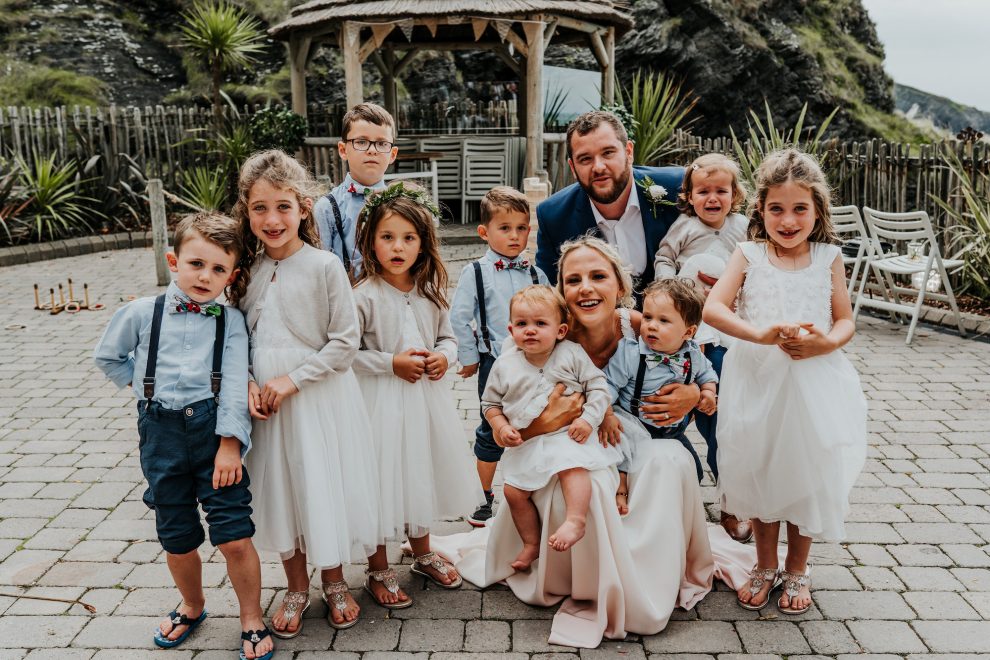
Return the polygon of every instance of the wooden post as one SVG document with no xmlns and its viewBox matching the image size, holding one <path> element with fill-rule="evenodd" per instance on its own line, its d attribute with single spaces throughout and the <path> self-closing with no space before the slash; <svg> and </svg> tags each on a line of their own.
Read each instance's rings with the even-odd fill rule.
<svg viewBox="0 0 990 660">
<path fill-rule="evenodd" d="M 292 37 L 289 41 L 288 49 L 289 53 L 291 94 L 292 98 L 292 108 L 294 112 L 305 117 L 307 113 L 306 68 L 311 42 L 309 38 Z"/>
<path fill-rule="evenodd" d="M 605 33 L 604 46 L 607 62 L 601 69 L 601 74 L 602 104 L 612 105 L 615 101 L 615 26 L 608 28 Z"/>
<path fill-rule="evenodd" d="M 542 83 L 544 27 L 541 14 L 529 17 L 530 22 L 523 23 L 527 39 L 526 68 L 526 147 L 527 151 L 526 164 L 526 177 L 533 177 L 543 166 L 543 94 Z"/>
<path fill-rule="evenodd" d="M 356 39 L 354 44 L 348 44 L 349 21 L 345 21 L 341 24 L 340 35 L 340 47 L 343 57 L 345 79 L 346 101 L 348 109 L 363 102 L 363 89 L 362 70 L 359 51 L 360 47 L 360 38 Z"/>
<path fill-rule="evenodd" d="M 382 75 L 382 84 L 385 108 L 392 116 L 398 122 L 397 87 L 395 76 L 395 55 L 393 50 L 388 49 L 383 52 L 384 68 Z"/>
<path fill-rule="evenodd" d="M 152 224 L 152 234 L 156 268 L 157 282 L 159 286 L 169 285 L 170 279 L 165 256 L 168 246 L 168 242 L 166 218 L 166 212 L 162 181 L 158 179 L 149 179 L 147 189 L 149 198 Z"/>
</svg>

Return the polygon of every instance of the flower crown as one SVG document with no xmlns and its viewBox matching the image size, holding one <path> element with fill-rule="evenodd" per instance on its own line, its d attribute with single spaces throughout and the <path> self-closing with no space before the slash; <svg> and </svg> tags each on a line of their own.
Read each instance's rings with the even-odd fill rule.
<svg viewBox="0 0 990 660">
<path fill-rule="evenodd" d="M 424 190 L 417 188 L 407 188 L 401 180 L 378 192 L 373 194 L 366 199 L 364 206 L 363 213 L 369 214 L 379 205 L 401 197 L 406 197 L 423 206 L 436 218 L 440 220 L 440 211 L 438 207 Z"/>
</svg>

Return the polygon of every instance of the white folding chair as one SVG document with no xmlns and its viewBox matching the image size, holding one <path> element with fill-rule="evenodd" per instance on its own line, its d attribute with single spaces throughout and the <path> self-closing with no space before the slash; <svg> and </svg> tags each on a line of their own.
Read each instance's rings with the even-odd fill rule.
<svg viewBox="0 0 990 660">
<path fill-rule="evenodd" d="M 962 260 L 942 258 L 928 214 L 923 211 L 904 213 L 887 213 L 864 207 L 863 211 L 865 224 L 872 239 L 868 244 L 865 271 L 861 280 L 854 310 L 854 320 L 862 307 L 869 307 L 897 313 L 911 314 L 911 320 L 905 343 L 910 344 L 926 297 L 948 303 L 952 311 L 961 336 L 966 335 L 948 274 L 958 270 L 965 264 Z M 895 243 L 920 240 L 928 252 L 920 258 L 900 254 L 884 255 L 880 246 L 881 239 Z M 884 299 L 868 298 L 862 294 L 871 271 L 875 274 Z M 895 276 L 910 276 L 917 273 L 924 273 L 924 281 L 918 289 L 897 284 Z M 926 291 L 925 284 L 932 269 L 938 271 L 945 294 Z M 900 300 L 916 295 L 916 299 L 911 305 Z"/>
<path fill-rule="evenodd" d="M 492 187 L 509 184 L 507 170 L 509 165 L 507 154 L 509 146 L 506 138 L 498 137 L 494 138 L 467 138 L 464 143 L 464 175 L 462 189 L 462 217 L 467 220 L 467 201 L 481 200 Z"/>
<path fill-rule="evenodd" d="M 847 289 L 851 300 L 857 290 L 857 281 L 864 267 L 867 250 L 870 239 L 858 207 L 854 205 L 831 207 L 830 212 L 835 232 L 844 240 L 853 239 L 859 243 L 855 256 L 849 256 L 842 250 L 843 265 L 852 266 Z"/>
</svg>

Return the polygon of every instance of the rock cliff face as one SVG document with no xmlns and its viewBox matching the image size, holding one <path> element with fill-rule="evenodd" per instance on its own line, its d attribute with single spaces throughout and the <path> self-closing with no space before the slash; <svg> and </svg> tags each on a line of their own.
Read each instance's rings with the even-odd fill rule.
<svg viewBox="0 0 990 660">
<path fill-rule="evenodd" d="M 849 138 L 883 134 L 894 137 L 911 131 L 907 122 L 893 116 L 892 82 L 883 71 L 883 48 L 860 0 L 632 0 L 630 8 L 638 28 L 621 39 L 617 49 L 620 77 L 627 82 L 638 68 L 674 73 L 698 96 L 696 133 L 715 136 L 745 129 L 748 108 L 761 111 L 766 97 L 779 121 L 791 123 L 806 101 L 809 105 L 809 124 L 816 124 L 838 105 L 841 109 L 833 130 Z M 123 104 L 153 104 L 197 84 L 195 71 L 184 63 L 178 45 L 177 17 L 192 0 L 58 0 L 54 4 L 31 0 L 0 0 L 0 53 L 11 59 L 90 75 L 106 83 L 103 100 Z M 498 59 L 486 53 L 426 56 L 411 70 L 405 88 L 418 102 L 417 82 L 432 91 L 436 81 L 451 78 L 450 90 L 457 91 L 469 80 L 511 80 L 513 76 Z M 341 99 L 342 76 L 334 49 L 325 49 L 309 75 L 310 102 L 331 102 Z M 276 86 L 273 75 L 285 64 L 283 44 L 270 43 L 262 62 L 252 72 L 239 74 L 239 84 Z M 546 63 L 592 69 L 597 67 L 587 50 L 551 46 Z M 369 93 L 373 93 L 377 73 L 371 65 L 364 67 Z M 256 0 L 239 0 L 244 7 L 261 7 Z M 287 82 L 282 71 L 281 87 Z"/>
</svg>

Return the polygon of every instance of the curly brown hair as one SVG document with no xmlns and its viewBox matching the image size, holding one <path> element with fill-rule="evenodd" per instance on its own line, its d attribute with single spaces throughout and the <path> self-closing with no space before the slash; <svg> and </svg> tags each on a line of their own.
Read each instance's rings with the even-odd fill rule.
<svg viewBox="0 0 990 660">
<path fill-rule="evenodd" d="M 258 181 L 263 179 L 280 190 L 290 191 L 295 195 L 300 207 L 301 215 L 298 235 L 305 243 L 318 248 L 322 247 L 318 228 L 312 212 L 313 202 L 322 192 L 318 184 L 308 170 L 293 157 L 280 150 L 272 149 L 252 154 L 241 167 L 238 182 L 238 197 L 231 214 L 240 224 L 245 248 L 239 266 L 242 272 L 236 286 L 232 286 L 229 296 L 232 304 L 236 305 L 246 292 L 250 279 L 250 270 L 263 250 L 263 242 L 251 231 L 248 204 L 250 191 Z"/>
<path fill-rule="evenodd" d="M 687 326 L 699 326 L 702 320 L 702 313 L 705 302 L 704 296 L 692 280 L 684 278 L 667 278 L 652 282 L 645 290 L 643 296 L 644 302 L 652 296 L 665 295 L 669 297 L 675 309 Z"/>
<path fill-rule="evenodd" d="M 832 193 L 820 164 L 813 156 L 793 148 L 788 148 L 775 151 L 766 156 L 756 172 L 756 194 L 750 205 L 748 234 L 751 241 L 772 242 L 766 230 L 763 213 L 770 188 L 792 182 L 804 187 L 811 193 L 815 216 L 815 225 L 808 239 L 813 242 L 836 244 L 840 242 L 831 219 L 830 208 Z"/>
<path fill-rule="evenodd" d="M 439 239 L 434 225 L 435 217 L 431 209 L 407 193 L 412 193 L 424 199 L 425 190 L 413 184 L 399 182 L 368 197 L 367 204 L 360 213 L 358 219 L 356 246 L 363 259 L 360 273 L 355 284 L 374 277 L 382 277 L 383 267 L 376 255 L 374 245 L 378 225 L 391 214 L 396 214 L 412 224 L 421 241 L 421 249 L 410 270 L 418 292 L 442 309 L 450 306 L 446 298 L 448 275 L 439 252 Z"/>
</svg>

